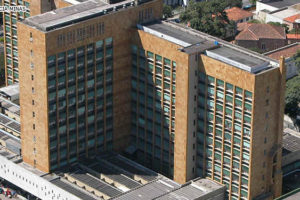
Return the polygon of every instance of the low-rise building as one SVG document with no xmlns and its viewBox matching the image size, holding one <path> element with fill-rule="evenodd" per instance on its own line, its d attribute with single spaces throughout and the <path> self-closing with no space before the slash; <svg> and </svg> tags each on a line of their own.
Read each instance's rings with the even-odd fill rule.
<svg viewBox="0 0 300 200">
<path fill-rule="evenodd" d="M 287 24 L 290 30 L 295 29 L 297 27 L 297 23 L 300 23 L 296 20 L 300 20 L 300 10 L 299 13 L 288 17 L 284 18 L 284 23 Z"/>
<path fill-rule="evenodd" d="M 300 198 L 300 188 L 296 189 L 288 193 L 283 195 L 281 197 L 274 199 L 277 200 L 299 200 Z"/>
<path fill-rule="evenodd" d="M 299 4 L 299 0 L 266 0 L 258 0 L 260 1 L 256 1 L 256 12 L 258 12 L 262 10 L 274 11 L 279 9 L 291 6 L 296 6 Z"/>
<path fill-rule="evenodd" d="M 299 13 L 300 15 L 300 2 L 297 0 L 279 0 L 281 1 L 275 0 L 261 0 L 256 2 L 256 17 L 257 19 L 266 23 L 271 22 L 278 22 L 282 24 L 287 24 L 290 28 L 293 27 L 293 22 L 290 21 L 298 15 Z"/>
<path fill-rule="evenodd" d="M 0 132 L 0 177 L 36 197 L 41 199 L 74 200 L 96 200 L 119 199 L 131 200 L 139 198 L 145 200 L 159 199 L 164 200 L 173 199 L 200 200 L 223 200 L 226 188 L 225 186 L 208 179 L 196 179 L 182 185 L 170 179 L 144 167 L 120 155 L 112 153 L 108 153 L 92 159 L 85 159 L 54 173 L 45 173 L 24 163 L 17 147 L 21 148 L 20 139 L 16 138 L 10 134 Z M 10 145 L 13 141 L 15 145 Z"/>
<path fill-rule="evenodd" d="M 269 24 L 259 24 L 251 23 L 246 26 L 244 26 L 245 29 L 243 30 L 237 35 L 235 39 L 235 43 L 240 46 L 242 46 L 246 48 L 255 48 L 262 51 L 269 51 L 282 47 L 286 45 L 286 35 L 285 30 L 283 27 L 271 25 Z"/>
<path fill-rule="evenodd" d="M 229 20 L 235 21 L 237 23 L 247 22 L 253 19 L 253 15 L 254 15 L 253 13 L 237 7 L 234 7 L 230 8 L 225 10 L 225 11 Z"/>
<path fill-rule="evenodd" d="M 300 67 L 300 66 L 296 66 L 296 65 L 295 61 L 293 57 L 297 52 L 300 48 L 300 43 L 295 43 L 288 45 L 274 50 L 263 54 L 269 57 L 278 61 L 279 62 L 281 56 L 284 56 L 285 58 L 285 64 L 287 68 L 286 73 L 286 78 L 288 79 L 298 74 L 298 67 Z"/>
<path fill-rule="evenodd" d="M 11 85 L 4 87 L 0 88 L 0 96 L 9 100 L 13 102 L 14 102 L 18 103 L 19 101 L 19 96 L 20 92 L 19 89 L 19 85 L 18 83 L 16 84 Z"/>
<path fill-rule="evenodd" d="M 287 175 L 291 173 L 296 170 L 300 170 L 300 132 L 295 131 L 288 128 L 287 128 L 285 129 L 284 130 L 283 136 L 282 155 L 282 164 L 283 176 Z"/>
<path fill-rule="evenodd" d="M 291 18 L 292 20 L 293 16 L 295 16 L 299 15 L 300 11 L 300 10 L 296 9 L 292 7 L 286 7 L 286 8 L 275 10 L 277 11 L 274 11 L 266 13 L 266 17 L 263 20 L 266 23 L 273 22 L 277 22 L 281 24 L 288 24 Z M 260 17 L 259 19 L 262 20 Z M 260 16 L 262 15 L 257 15 Z M 288 21 L 285 20 L 287 19 Z M 261 12 L 263 12 L 262 10 Z"/>
<path fill-rule="evenodd" d="M 287 38 L 287 43 L 290 44 L 297 42 L 300 42 L 300 33 L 298 34 L 286 34 Z"/>
</svg>

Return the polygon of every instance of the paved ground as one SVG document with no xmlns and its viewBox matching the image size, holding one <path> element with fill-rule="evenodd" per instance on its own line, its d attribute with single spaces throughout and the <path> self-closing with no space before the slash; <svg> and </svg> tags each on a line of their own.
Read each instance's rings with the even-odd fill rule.
<svg viewBox="0 0 300 200">
<path fill-rule="evenodd" d="M 14 200 L 18 199 L 19 200 L 18 198 L 10 198 L 6 197 L 2 194 L 0 194 L 0 200 L 9 200 L 16 199 Z"/>
</svg>

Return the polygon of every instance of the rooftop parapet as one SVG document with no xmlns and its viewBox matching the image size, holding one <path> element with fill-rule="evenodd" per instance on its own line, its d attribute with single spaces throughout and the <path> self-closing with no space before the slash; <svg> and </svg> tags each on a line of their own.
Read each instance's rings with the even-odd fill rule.
<svg viewBox="0 0 300 200">
<path fill-rule="evenodd" d="M 259 54 L 227 42 L 220 39 L 190 28 L 181 26 L 174 23 L 168 22 L 156 22 L 154 23 L 141 25 L 141 24 L 136 25 L 138 29 L 168 41 L 177 44 L 183 48 L 177 49 L 188 54 L 192 54 L 197 52 L 202 53 L 212 58 L 249 72 L 254 74 L 268 69 L 278 67 L 278 63 L 273 60 Z"/>
</svg>

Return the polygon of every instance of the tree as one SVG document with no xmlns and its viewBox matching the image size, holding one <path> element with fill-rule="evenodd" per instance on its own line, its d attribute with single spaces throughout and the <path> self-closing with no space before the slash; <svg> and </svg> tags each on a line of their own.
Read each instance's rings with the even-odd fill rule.
<svg viewBox="0 0 300 200">
<path fill-rule="evenodd" d="M 163 14 L 164 18 L 168 18 L 173 16 L 172 11 L 172 7 L 168 5 L 165 5 L 164 3 L 163 8 Z"/>
<path fill-rule="evenodd" d="M 237 7 L 241 8 L 243 3 L 242 4 L 242 0 L 223 0 L 223 1 L 225 5 L 225 7 Z"/>
<path fill-rule="evenodd" d="M 285 103 L 286 103 L 285 108 L 285 113 L 290 117 L 295 120 L 296 120 L 297 115 L 300 115 L 298 105 L 300 102 L 300 76 L 297 76 L 287 81 L 286 86 Z"/>
<path fill-rule="evenodd" d="M 256 19 L 251 19 L 253 20 L 248 21 L 248 23 L 252 23 L 261 24 L 262 22 Z"/>
<path fill-rule="evenodd" d="M 300 50 L 297 51 L 297 52 L 293 57 L 295 64 L 299 71 L 300 69 Z"/>
<path fill-rule="evenodd" d="M 212 0 L 205 2 L 198 2 L 190 1 L 190 2 L 187 8 L 180 16 L 180 20 L 185 23 L 190 23 L 191 27 L 195 29 L 218 37 L 225 38 L 228 32 L 232 32 L 232 24 L 229 20 L 226 14 L 224 11 L 227 6 L 229 1 L 217 0 Z"/>
</svg>

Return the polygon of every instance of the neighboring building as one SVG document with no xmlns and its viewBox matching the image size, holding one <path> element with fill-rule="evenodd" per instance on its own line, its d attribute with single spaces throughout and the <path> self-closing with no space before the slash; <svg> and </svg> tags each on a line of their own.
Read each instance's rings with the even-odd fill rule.
<svg viewBox="0 0 300 200">
<path fill-rule="evenodd" d="M 271 12 L 267 13 L 264 22 L 266 23 L 273 22 L 277 22 L 281 24 L 285 24 L 286 22 L 286 20 L 284 19 L 288 18 L 288 20 L 293 16 L 298 15 L 300 12 L 300 10 L 290 7 L 288 8 L 281 9 Z"/>
<path fill-rule="evenodd" d="M 300 42 L 300 32 L 297 34 L 286 34 L 287 38 L 287 43 L 290 44 L 297 42 Z"/>
<path fill-rule="evenodd" d="M 256 12 L 258 12 L 262 10 L 267 10 L 271 12 L 280 9 L 287 7 L 294 6 L 297 8 L 299 3 L 299 0 L 258 0 L 260 1 L 256 1 Z"/>
<path fill-rule="evenodd" d="M 19 84 L 12 84 L 14 85 L 10 85 L 5 87 L 0 88 L 0 96 L 9 100 L 13 102 L 14 102 L 18 103 L 19 101 Z"/>
<path fill-rule="evenodd" d="M 269 22 L 273 22 L 286 23 L 284 20 L 285 18 L 290 17 L 299 13 L 300 9 L 300 4 L 298 0 L 262 0 L 260 1 L 256 1 L 256 15 L 257 19 L 266 23 Z"/>
<path fill-rule="evenodd" d="M 282 167 L 283 175 L 286 175 L 292 173 L 293 171 L 300 170 L 300 132 L 297 132 L 288 128 L 287 128 L 285 129 L 284 130 L 283 136 L 282 155 Z"/>
<path fill-rule="evenodd" d="M 282 47 L 286 45 L 286 35 L 285 30 L 283 27 L 271 25 L 269 24 L 259 24 L 251 23 L 247 25 L 249 26 L 244 26 L 245 29 L 238 34 L 235 38 L 235 43 L 240 46 L 247 48 L 255 48 L 262 51 L 269 51 Z"/>
<path fill-rule="evenodd" d="M 298 188 L 288 193 L 283 195 L 278 198 L 274 199 L 277 200 L 299 200 L 300 198 L 300 188 Z"/>
<path fill-rule="evenodd" d="M 162 191 L 150 192 L 146 188 L 158 188 L 158 182 L 149 183 L 147 186 L 141 187 L 135 190 L 132 190 L 127 193 L 115 198 L 117 200 L 141 199 L 145 199 L 168 200 L 191 200 L 189 199 L 198 200 L 225 200 L 225 192 L 226 188 L 224 185 L 220 184 L 208 179 L 203 179 L 199 178 L 188 182 L 180 187 L 175 189 L 170 192 L 165 193 L 166 186 L 159 189 Z"/>
<path fill-rule="evenodd" d="M 298 25 L 296 25 L 300 22 L 297 23 L 297 20 L 300 20 L 300 12 L 299 10 L 299 14 L 296 14 L 292 16 L 284 18 L 284 23 L 287 24 L 290 30 L 294 29 L 298 27 Z"/>
<path fill-rule="evenodd" d="M 19 102 L 19 86 L 18 84 L 14 84 L 9 86 L 0 88 L 0 131 L 8 132 L 18 138 L 20 138 L 20 109 L 19 105 L 16 104 L 16 102 Z"/>
<path fill-rule="evenodd" d="M 107 154 L 91 159 L 86 159 L 76 163 L 71 166 L 56 173 L 45 173 L 34 168 L 23 162 L 20 153 L 20 139 L 14 137 L 0 130 L 0 177 L 11 184 L 15 185 L 28 193 L 33 197 L 41 199 L 74 200 L 97 200 L 120 199 L 129 199 L 140 198 L 144 200 L 161 199 L 169 199 L 202 200 L 223 200 L 225 195 L 225 186 L 208 179 L 196 179 L 182 185 L 144 167 L 117 154 Z"/>
<path fill-rule="evenodd" d="M 24 162 L 46 173 L 60 169 L 77 161 L 84 157 L 92 157 L 104 151 L 112 151 L 123 152 L 140 163 L 171 178 L 182 184 L 197 177 L 207 177 L 225 185 L 229 199 L 251 199 L 266 196 L 271 199 L 281 194 L 281 144 L 284 106 L 285 70 L 283 60 L 278 63 L 264 56 L 228 43 L 203 33 L 176 24 L 158 21 L 162 15 L 162 1 L 127 1 L 109 5 L 99 1 L 89 1 L 28 18 L 18 24 L 19 42 L 22 155 Z M 152 186 L 157 188 L 162 184 Z"/>
<path fill-rule="evenodd" d="M 253 13 L 237 7 L 234 7 L 230 8 L 225 10 L 225 11 L 229 20 L 235 21 L 237 23 L 247 22 L 253 19 L 253 15 L 254 15 Z"/>
<path fill-rule="evenodd" d="M 0 113 L 1 113 L 19 122 L 20 122 L 20 106 L 12 102 L 11 101 L 4 98 L 0 97 Z"/>
<path fill-rule="evenodd" d="M 272 51 L 264 53 L 264 55 L 276 60 L 279 62 L 282 55 L 283 56 L 285 57 L 285 65 L 287 70 L 285 71 L 287 72 L 286 77 L 288 79 L 297 75 L 298 74 L 298 70 L 300 67 L 300 66 L 296 66 L 295 61 L 293 57 L 300 49 L 300 43 L 294 43 L 290 45 L 287 45 L 278 49 L 276 49 Z"/>
</svg>

